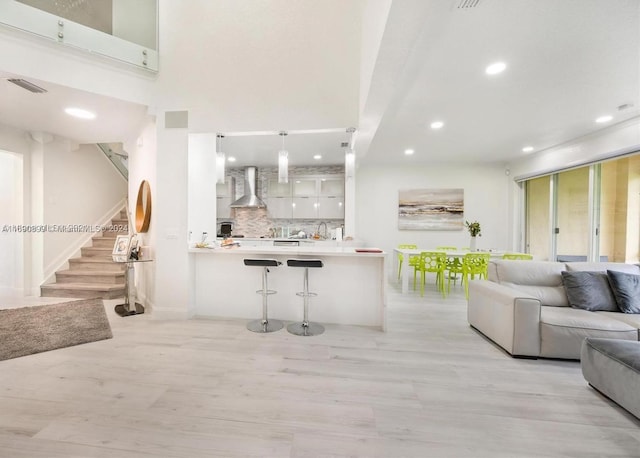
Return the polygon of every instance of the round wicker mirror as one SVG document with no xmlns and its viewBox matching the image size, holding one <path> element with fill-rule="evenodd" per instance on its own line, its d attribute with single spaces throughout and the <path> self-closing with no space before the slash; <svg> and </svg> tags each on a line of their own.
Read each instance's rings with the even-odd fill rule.
<svg viewBox="0 0 640 458">
<path fill-rule="evenodd" d="M 136 231 L 140 233 L 148 231 L 150 221 L 152 204 L 151 203 L 151 193 L 148 181 L 143 180 L 140 185 L 138 192 L 137 198 L 135 219 Z"/>
</svg>

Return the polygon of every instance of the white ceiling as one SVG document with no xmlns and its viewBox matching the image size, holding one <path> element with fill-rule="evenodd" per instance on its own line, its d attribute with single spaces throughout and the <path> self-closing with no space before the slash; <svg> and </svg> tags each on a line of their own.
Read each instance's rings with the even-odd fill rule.
<svg viewBox="0 0 640 458">
<path fill-rule="evenodd" d="M 401 161 L 413 163 L 436 161 L 510 161 L 523 156 L 522 148 L 531 145 L 535 152 L 603 128 L 595 119 L 605 113 L 614 116 L 609 125 L 638 115 L 640 106 L 640 2 L 623 0 L 481 0 L 476 8 L 458 9 L 458 1 L 431 2 L 422 14 L 419 28 L 411 38 L 394 41 L 393 35 L 383 44 L 379 60 L 408 47 L 408 57 L 396 80 L 396 85 L 374 133 L 365 160 L 378 163 Z M 485 74 L 485 67 L 494 61 L 504 61 L 508 67 L 502 74 L 491 76 Z M 442 120 L 446 126 L 436 131 L 428 127 L 433 120 Z M 372 114 L 365 111 L 363 119 L 381 115 L 377 106 Z M 618 111 L 617 107 L 626 103 L 634 104 L 632 109 Z M 404 156 L 403 151 L 408 148 L 416 150 L 412 157 Z M 416 12 L 409 10 L 398 12 L 408 16 Z"/>
<path fill-rule="evenodd" d="M 459 0 L 406 0 L 392 2 L 382 38 L 358 124 L 357 156 L 361 163 L 392 164 L 407 163 L 512 161 L 524 156 L 520 149 L 530 144 L 537 152 L 640 114 L 640 2 L 636 0 L 480 0 L 476 8 L 458 9 Z M 46 131 L 83 143 L 123 141 L 132 137 L 148 112 L 144 106 L 27 78 L 50 91 L 46 94 L 32 94 L 3 80 L 10 74 L 0 73 L 0 123 L 25 129 Z M 347 141 L 345 118 L 332 115 L 317 128 L 336 127 L 337 133 L 290 135 L 284 140 L 292 165 L 334 164 L 343 162 L 342 142 Z M 281 142 L 280 136 L 225 137 L 221 146 L 225 153 L 238 159 L 234 165 L 275 165 Z M 335 99 L 320 94 L 301 100 L 302 86 L 294 104 L 278 93 L 282 106 L 265 103 L 265 110 L 277 111 L 278 121 L 262 128 L 286 128 L 300 119 L 319 119 L 331 110 L 323 102 L 335 104 Z M 93 122 L 74 120 L 61 111 L 74 103 L 97 111 L 99 117 Z M 212 103 L 214 84 L 209 88 L 200 88 L 202 103 L 193 110 L 199 115 L 208 109 L 219 113 L 220 104 Z M 485 66 L 497 60 L 508 63 L 505 73 L 491 77 L 484 73 Z M 596 116 L 611 114 L 614 118 L 607 126 L 594 123 Z M 444 128 L 435 132 L 428 127 L 436 118 L 445 122 Z M 244 117 L 240 102 L 231 116 L 240 120 Z M 299 52 L 295 37 L 289 37 L 286 46 Z M 402 154 L 407 147 L 415 150 L 413 157 Z M 330 56 L 322 55 L 322 66 L 327 67 Z M 197 132 L 207 131 L 207 124 L 197 125 Z M 322 162 L 311 159 L 315 153 L 322 154 Z M 162 98 L 171 99 L 164 84 Z M 617 106 L 631 104 L 632 108 L 620 111 Z M 352 8 L 349 14 L 360 14 L 360 9 Z M 252 98 L 260 97 L 252 87 Z M 316 42 L 326 38 L 318 34 Z"/>
<path fill-rule="evenodd" d="M 134 138 L 144 121 L 148 109 L 144 106 L 67 87 L 31 78 L 26 79 L 49 92 L 43 93 L 32 93 L 8 81 L 7 78 L 15 78 L 20 76 L 0 71 L 0 123 L 28 131 L 39 131 L 46 132 L 81 143 L 97 143 L 120 142 L 125 139 Z M 71 117 L 63 111 L 68 107 L 79 107 L 93 112 L 98 116 L 93 120 L 83 120 Z"/>
</svg>

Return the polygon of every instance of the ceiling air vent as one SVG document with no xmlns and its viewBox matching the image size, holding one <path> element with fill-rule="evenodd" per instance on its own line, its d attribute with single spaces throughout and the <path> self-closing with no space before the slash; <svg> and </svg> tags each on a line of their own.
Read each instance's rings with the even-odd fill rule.
<svg viewBox="0 0 640 458">
<path fill-rule="evenodd" d="M 480 0 L 460 0 L 460 1 L 457 7 L 458 9 L 462 9 L 475 8 L 480 2 Z"/>
<path fill-rule="evenodd" d="M 26 80 L 17 78 L 9 78 L 6 80 L 20 87 L 33 93 L 45 93 L 49 91 L 36 85 Z"/>
</svg>

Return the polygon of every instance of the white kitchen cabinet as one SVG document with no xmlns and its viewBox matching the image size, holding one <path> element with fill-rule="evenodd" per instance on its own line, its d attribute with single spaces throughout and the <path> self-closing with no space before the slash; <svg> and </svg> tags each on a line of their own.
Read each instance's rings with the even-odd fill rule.
<svg viewBox="0 0 640 458">
<path fill-rule="evenodd" d="M 318 197 L 317 209 L 318 211 L 316 216 L 320 219 L 344 219 L 344 198 L 341 196 L 332 196 L 330 197 Z"/>
<path fill-rule="evenodd" d="M 292 197 L 268 197 L 266 200 L 267 210 L 269 217 L 273 219 L 291 219 L 293 214 L 292 203 Z"/>
<path fill-rule="evenodd" d="M 317 197 L 312 196 L 308 197 L 292 197 L 292 218 L 303 219 L 317 219 L 317 214 L 318 206 Z"/>
<path fill-rule="evenodd" d="M 232 197 L 216 197 L 216 218 L 223 218 L 228 219 L 232 217 L 232 211 L 230 205 L 232 202 Z"/>
<path fill-rule="evenodd" d="M 268 197 L 291 197 L 291 182 L 285 183 L 279 183 L 277 178 L 269 179 L 268 186 L 268 192 L 267 190 Z"/>
<path fill-rule="evenodd" d="M 341 177 L 333 177 L 331 178 L 321 178 L 319 186 L 319 196 L 344 196 L 344 179 Z"/>
<path fill-rule="evenodd" d="M 318 178 L 302 178 L 304 177 L 296 178 L 294 176 L 292 191 L 293 197 L 314 196 L 318 196 Z"/>
<path fill-rule="evenodd" d="M 340 175 L 315 175 L 313 176 L 289 176 L 289 183 L 278 183 L 277 177 L 269 180 L 268 195 L 266 200 L 269 217 L 275 219 L 344 219 L 344 177 Z"/>
<path fill-rule="evenodd" d="M 226 177 L 225 183 L 216 183 L 216 217 L 221 218 L 228 219 L 232 217 L 232 212 L 230 205 L 234 199 L 235 193 L 235 179 L 232 177 Z"/>
</svg>

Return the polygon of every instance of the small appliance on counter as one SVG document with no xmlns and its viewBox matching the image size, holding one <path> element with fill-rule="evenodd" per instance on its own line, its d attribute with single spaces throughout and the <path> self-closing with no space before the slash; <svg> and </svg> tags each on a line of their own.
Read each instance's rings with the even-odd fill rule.
<svg viewBox="0 0 640 458">
<path fill-rule="evenodd" d="M 233 223 L 229 222 L 222 222 L 220 225 L 220 229 L 218 235 L 217 233 L 217 237 L 221 237 L 226 238 L 231 236 L 231 234 L 233 227 Z"/>
</svg>

